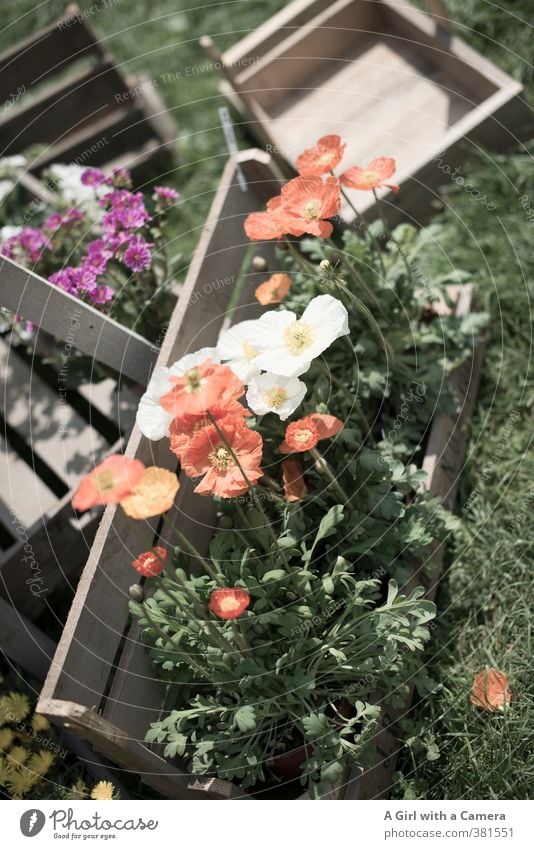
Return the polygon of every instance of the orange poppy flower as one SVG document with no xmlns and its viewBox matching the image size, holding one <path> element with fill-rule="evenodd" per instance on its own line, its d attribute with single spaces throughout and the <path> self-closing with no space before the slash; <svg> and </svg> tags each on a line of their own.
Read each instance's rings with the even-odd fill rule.
<svg viewBox="0 0 534 849">
<path fill-rule="evenodd" d="M 332 437 L 341 431 L 343 427 L 343 422 L 337 418 L 328 414 L 313 413 L 297 421 L 290 423 L 286 429 L 285 440 L 278 448 L 281 453 L 303 452 L 314 448 L 320 440 Z"/>
<path fill-rule="evenodd" d="M 118 503 L 126 496 L 130 494 L 143 475 L 145 467 L 141 460 L 131 459 L 122 455 L 113 455 L 107 458 L 90 473 L 82 478 L 72 499 L 72 505 L 76 510 L 83 511 L 99 504 L 105 504 Z"/>
<path fill-rule="evenodd" d="M 291 279 L 286 273 L 277 273 L 272 275 L 269 279 L 256 288 L 255 292 L 255 296 L 259 303 L 265 306 L 280 303 L 287 295 L 291 286 Z"/>
<path fill-rule="evenodd" d="M 474 706 L 495 712 L 499 710 L 503 710 L 505 705 L 509 705 L 511 698 L 508 677 L 504 672 L 492 668 L 481 672 L 476 675 L 471 690 L 471 702 Z"/>
<path fill-rule="evenodd" d="M 213 419 L 218 420 L 228 416 L 247 417 L 252 413 L 232 396 L 232 385 L 227 392 L 226 390 L 222 393 L 219 403 L 210 408 L 211 419 L 206 413 L 196 415 L 186 414 L 173 420 L 170 426 L 170 448 L 180 461 L 191 440 L 197 433 L 213 424 Z"/>
<path fill-rule="evenodd" d="M 145 577 L 154 577 L 162 573 L 165 567 L 164 561 L 167 559 L 167 552 L 162 546 L 156 546 L 153 551 L 146 551 L 139 555 L 136 560 L 132 561 L 132 565 L 138 573 Z"/>
<path fill-rule="evenodd" d="M 314 146 L 304 151 L 299 156 L 296 161 L 296 167 L 299 174 L 306 177 L 313 176 L 320 176 L 335 169 L 342 159 L 346 146 L 339 135 L 334 134 L 321 137 Z"/>
<path fill-rule="evenodd" d="M 267 211 L 251 213 L 245 220 L 244 225 L 245 232 L 249 239 L 254 241 L 259 240 L 268 240 L 281 238 L 286 232 L 278 216 L 278 211 L 281 204 L 281 196 L 275 196 L 269 200 L 266 206 Z"/>
<path fill-rule="evenodd" d="M 121 505 L 125 513 L 133 519 L 147 519 L 164 513 L 173 505 L 175 497 L 180 485 L 176 474 L 166 469 L 154 466 L 145 469 L 141 479 L 134 488 L 132 494 L 121 500 Z"/>
<path fill-rule="evenodd" d="M 301 465 L 295 460 L 288 460 L 282 461 L 282 469 L 285 501 L 292 502 L 300 501 L 309 492 L 303 476 Z"/>
<path fill-rule="evenodd" d="M 230 367 L 216 364 L 208 358 L 205 362 L 191 369 L 182 376 L 170 376 L 169 380 L 174 384 L 172 389 L 160 398 L 160 405 L 175 417 L 179 417 L 187 415 L 201 415 L 207 412 L 210 408 L 218 405 L 223 395 L 227 404 L 236 400 L 244 394 L 244 386 L 234 373 Z"/>
<path fill-rule="evenodd" d="M 248 490 L 248 484 L 233 455 L 237 458 L 249 482 L 253 485 L 263 474 L 260 466 L 262 455 L 262 439 L 260 434 L 248 428 L 242 417 L 229 416 L 217 422 L 218 431 L 214 424 L 201 430 L 191 439 L 182 457 L 182 466 L 187 475 L 191 477 L 204 476 L 194 491 L 200 494 L 207 495 L 211 494 L 223 497 L 232 497 L 242 494 Z"/>
<path fill-rule="evenodd" d="M 372 160 L 366 167 L 354 166 L 343 173 L 340 178 L 341 183 L 346 187 L 359 190 L 372 190 L 383 186 L 388 188 L 395 192 L 399 192 L 399 186 L 386 182 L 396 172 L 396 163 L 394 159 L 385 157 L 379 157 Z"/>
<path fill-rule="evenodd" d="M 250 597 L 246 590 L 239 588 L 222 588 L 213 591 L 210 595 L 208 607 L 217 616 L 222 619 L 228 620 L 237 618 L 250 605 Z"/>
<path fill-rule="evenodd" d="M 281 194 L 281 203 L 276 213 L 284 228 L 284 232 L 297 237 L 307 233 L 323 238 L 329 237 L 333 230 L 333 225 L 328 221 L 324 220 L 332 217 L 339 212 L 340 204 L 340 187 L 339 180 L 333 176 L 328 177 L 325 181 L 318 177 L 304 177 L 300 176 L 289 181 L 283 188 Z"/>
</svg>

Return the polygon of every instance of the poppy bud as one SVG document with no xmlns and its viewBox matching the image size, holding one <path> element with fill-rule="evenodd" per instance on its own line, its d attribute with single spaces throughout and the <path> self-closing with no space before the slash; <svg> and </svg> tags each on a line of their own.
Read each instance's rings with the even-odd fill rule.
<svg viewBox="0 0 534 849">
<path fill-rule="evenodd" d="M 137 602 L 142 602 L 144 599 L 144 591 L 143 587 L 139 584 L 134 584 L 129 588 L 128 593 L 131 599 Z"/>
<path fill-rule="evenodd" d="M 259 255 L 255 255 L 252 260 L 252 266 L 254 270 L 259 271 L 265 271 L 267 268 L 267 262 L 264 257 Z"/>
</svg>

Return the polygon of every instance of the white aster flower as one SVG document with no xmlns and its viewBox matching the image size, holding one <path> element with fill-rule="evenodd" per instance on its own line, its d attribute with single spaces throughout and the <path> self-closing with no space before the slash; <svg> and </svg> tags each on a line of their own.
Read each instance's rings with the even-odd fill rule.
<svg viewBox="0 0 534 849">
<path fill-rule="evenodd" d="M 255 365 L 255 359 L 258 353 L 248 340 L 257 324 L 257 320 L 248 320 L 236 324 L 222 334 L 219 340 L 217 348 L 222 361 L 231 368 L 239 379 L 246 384 L 259 375 L 262 370 Z"/>
<path fill-rule="evenodd" d="M 249 385 L 246 397 L 247 403 L 251 410 L 258 415 L 263 415 L 269 412 L 275 412 L 283 422 L 294 412 L 301 403 L 307 391 L 306 385 L 297 378 L 290 378 L 274 374 L 266 373 L 253 379 Z"/>
<path fill-rule="evenodd" d="M 254 359 L 254 364 L 262 370 L 288 377 L 296 377 L 306 372 L 314 359 L 318 356 L 338 338 L 349 333 L 348 313 L 341 301 L 327 294 L 315 297 L 309 304 L 300 319 L 291 311 L 268 311 L 252 325 L 248 343 L 259 352 Z"/>
<path fill-rule="evenodd" d="M 154 370 L 146 391 L 140 401 L 136 416 L 136 422 L 144 436 L 151 440 L 155 441 L 170 435 L 169 428 L 174 416 L 160 405 L 160 398 L 174 387 L 170 377 L 183 375 L 209 358 L 215 363 L 220 363 L 217 348 L 203 348 L 194 353 L 186 355 L 170 367 L 159 367 Z"/>
</svg>

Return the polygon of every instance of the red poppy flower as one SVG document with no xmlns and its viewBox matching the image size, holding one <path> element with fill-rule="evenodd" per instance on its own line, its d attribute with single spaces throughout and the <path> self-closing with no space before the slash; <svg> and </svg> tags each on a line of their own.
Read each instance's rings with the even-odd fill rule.
<svg viewBox="0 0 534 849">
<path fill-rule="evenodd" d="M 333 225 L 324 219 L 331 218 L 339 212 L 340 204 L 340 186 L 339 181 L 336 177 L 330 176 L 324 181 L 317 177 L 301 177 L 289 181 L 283 188 L 281 194 L 281 203 L 276 212 L 277 219 L 281 221 L 285 233 L 298 237 L 306 233 L 323 238 L 329 237 L 333 230 Z"/>
<path fill-rule="evenodd" d="M 395 192 L 399 192 L 399 186 L 386 182 L 396 172 L 396 163 L 394 159 L 385 157 L 379 157 L 372 160 L 366 167 L 354 166 L 343 173 L 340 178 L 341 183 L 346 187 L 359 190 L 371 190 L 384 186 Z"/>
<path fill-rule="evenodd" d="M 503 710 L 505 705 L 509 704 L 511 700 L 508 677 L 504 672 L 492 668 L 481 672 L 477 674 L 473 682 L 471 693 L 471 702 L 474 706 L 495 712 L 499 710 Z"/>
<path fill-rule="evenodd" d="M 72 499 L 72 505 L 76 510 L 83 511 L 99 504 L 119 503 L 122 499 L 131 494 L 133 490 L 142 478 L 145 468 L 143 463 L 139 460 L 126 457 L 122 455 L 113 455 L 107 458 L 90 473 L 83 477 Z"/>
<path fill-rule="evenodd" d="M 244 589 L 238 588 L 224 588 L 215 590 L 211 593 L 208 606 L 211 611 L 220 618 L 227 620 L 234 619 L 240 616 L 250 603 L 250 596 Z"/>
<path fill-rule="evenodd" d="M 164 562 L 167 558 L 167 552 L 162 546 L 156 546 L 153 551 L 146 551 L 139 555 L 136 560 L 132 561 L 132 565 L 138 573 L 145 577 L 154 577 L 162 573 L 165 566 Z"/>
<path fill-rule="evenodd" d="M 244 394 L 245 389 L 230 367 L 216 364 L 208 359 L 201 364 L 192 368 L 182 376 L 170 376 L 169 381 L 174 384 L 172 389 L 160 398 L 160 405 L 175 417 L 190 415 L 203 415 L 211 408 L 217 406 L 223 396 L 228 404 L 236 400 Z"/>
<path fill-rule="evenodd" d="M 299 174 L 306 177 L 315 176 L 320 176 L 334 170 L 341 161 L 346 147 L 339 135 L 332 134 L 321 137 L 314 146 L 304 151 L 299 156 L 296 161 L 296 167 Z"/>
<path fill-rule="evenodd" d="M 314 413 L 287 425 L 284 442 L 278 447 L 281 453 L 303 452 L 314 448 L 319 441 L 333 436 L 340 432 L 343 427 L 343 422 L 335 417 L 330 415 Z"/>
<path fill-rule="evenodd" d="M 304 479 L 301 465 L 298 461 L 287 459 L 282 462 L 283 483 L 285 500 L 289 502 L 296 502 L 302 500 L 307 493 L 308 489 Z"/>
<path fill-rule="evenodd" d="M 186 450 L 182 454 L 182 467 L 189 477 L 204 476 L 194 491 L 206 495 L 212 494 L 227 498 L 242 494 L 248 490 L 248 485 L 239 466 L 244 470 L 246 477 L 252 485 L 263 475 L 260 465 L 262 456 L 262 439 L 259 433 L 248 428 L 242 417 L 229 416 L 218 421 L 216 428 L 213 424 L 204 428 L 191 438 Z"/>
</svg>

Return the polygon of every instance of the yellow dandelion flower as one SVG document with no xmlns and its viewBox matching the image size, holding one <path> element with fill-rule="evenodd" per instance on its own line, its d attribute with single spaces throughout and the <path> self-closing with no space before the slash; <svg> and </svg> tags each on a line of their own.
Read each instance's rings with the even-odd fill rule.
<svg viewBox="0 0 534 849">
<path fill-rule="evenodd" d="M 14 799 L 21 799 L 31 790 L 33 786 L 39 779 L 39 777 L 31 773 L 26 768 L 20 768 L 22 769 L 13 770 L 6 783 L 6 789 L 9 795 Z"/>
<path fill-rule="evenodd" d="M 48 720 L 43 716 L 35 712 L 31 722 L 32 727 L 35 732 L 46 730 L 50 728 L 50 724 Z"/>
<path fill-rule="evenodd" d="M 20 745 L 16 745 L 11 748 L 7 756 L 9 762 L 14 766 L 20 766 L 24 765 L 28 758 L 30 754 L 28 749 Z"/>
<path fill-rule="evenodd" d="M 15 737 L 15 733 L 9 728 L 3 727 L 5 728 L 0 728 L 0 751 L 5 752 L 9 747 L 12 743 Z"/>
<path fill-rule="evenodd" d="M 3 697 L 0 703 L 0 712 L 3 715 L 4 721 L 11 721 L 18 722 L 24 719 L 30 711 L 30 705 L 28 697 L 25 694 L 16 692 L 10 692 L 7 696 Z"/>
<path fill-rule="evenodd" d="M 91 792 L 91 798 L 94 800 L 110 800 L 114 799 L 114 795 L 116 789 L 112 783 L 108 781 L 99 781 L 93 788 Z"/>
<path fill-rule="evenodd" d="M 47 773 L 54 763 L 55 759 L 55 755 L 51 752 L 42 748 L 39 752 L 32 754 L 26 764 L 27 769 L 35 773 L 40 776 L 43 776 Z"/>
<path fill-rule="evenodd" d="M 3 787 L 7 784 L 6 783 L 10 778 L 13 772 L 12 766 L 9 763 L 6 757 L 2 757 L 0 760 L 0 786 Z"/>
</svg>

